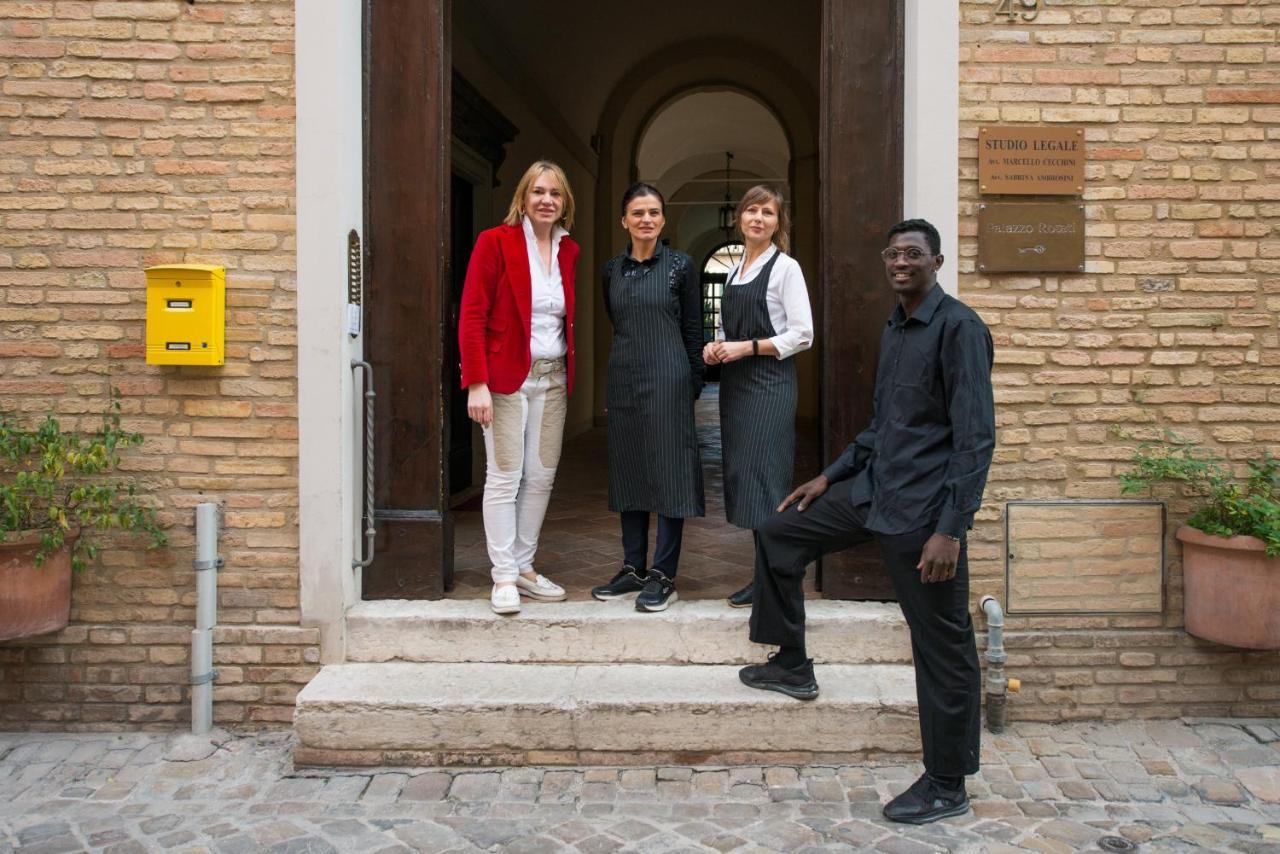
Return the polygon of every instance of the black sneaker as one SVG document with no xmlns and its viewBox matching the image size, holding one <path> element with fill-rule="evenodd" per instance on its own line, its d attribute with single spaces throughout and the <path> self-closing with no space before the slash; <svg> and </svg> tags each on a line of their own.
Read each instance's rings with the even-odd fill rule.
<svg viewBox="0 0 1280 854">
<path fill-rule="evenodd" d="M 622 598 L 638 593 L 645 585 L 646 575 L 630 565 L 625 565 L 608 584 L 602 585 L 592 588 L 591 594 L 596 600 L 607 601 Z"/>
<path fill-rule="evenodd" d="M 925 824 L 947 817 L 965 814 L 970 807 L 963 781 L 958 788 L 953 788 L 926 772 L 911 787 L 884 806 L 883 815 L 891 821 L 913 824 Z"/>
<path fill-rule="evenodd" d="M 754 581 L 728 597 L 728 603 L 730 607 L 737 608 L 748 608 L 752 606 L 754 597 Z"/>
<path fill-rule="evenodd" d="M 636 598 L 636 609 L 640 611 L 658 612 L 666 609 L 670 603 L 678 600 L 678 594 L 675 590 L 673 580 L 669 579 L 660 570 L 651 569 L 648 574 L 647 580 L 643 588 Z"/>
<path fill-rule="evenodd" d="M 811 700 L 817 698 L 819 690 L 814 673 L 812 659 L 808 659 L 801 665 L 793 669 L 789 669 L 775 662 L 776 653 L 771 653 L 767 663 L 747 666 L 741 669 L 739 675 L 742 682 L 749 687 L 780 692 L 801 700 Z"/>
</svg>

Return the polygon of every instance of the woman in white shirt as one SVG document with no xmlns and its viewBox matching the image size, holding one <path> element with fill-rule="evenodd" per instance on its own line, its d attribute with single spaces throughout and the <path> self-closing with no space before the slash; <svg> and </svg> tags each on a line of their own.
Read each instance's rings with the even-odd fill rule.
<svg viewBox="0 0 1280 854">
<path fill-rule="evenodd" d="M 795 367 L 790 357 L 813 345 L 813 322 L 805 280 L 797 261 L 786 253 L 789 246 L 789 214 L 781 192 L 765 184 L 749 188 L 738 205 L 735 220 L 745 244 L 744 260 L 730 272 L 724 290 L 717 339 L 703 348 L 706 364 L 721 364 L 720 405 L 726 515 L 731 524 L 752 530 L 774 513 L 791 488 L 794 467 L 797 382 Z M 733 607 L 750 607 L 755 585 L 751 583 L 728 598 Z"/>
</svg>

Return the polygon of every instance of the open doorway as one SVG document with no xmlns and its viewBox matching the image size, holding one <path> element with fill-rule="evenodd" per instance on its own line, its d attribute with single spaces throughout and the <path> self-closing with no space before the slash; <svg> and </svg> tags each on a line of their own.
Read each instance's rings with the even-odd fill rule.
<svg viewBox="0 0 1280 854">
<path fill-rule="evenodd" d="M 565 447 L 539 545 L 538 568 L 566 588 L 573 599 L 587 598 L 590 587 L 608 580 L 622 563 L 618 517 L 608 511 L 604 387 L 612 331 L 603 310 L 598 269 L 625 245 L 615 208 L 622 191 L 634 180 L 645 180 L 661 189 L 668 202 L 664 237 L 703 269 L 704 335 L 714 334 L 721 291 L 742 246 L 725 219 L 747 187 L 765 182 L 782 188 L 793 210 L 793 252 L 806 272 L 816 314 L 816 111 L 821 4 L 814 2 L 783 10 L 776 4 L 709 1 L 626 37 L 633 7 L 617 2 L 556 2 L 557 18 L 575 23 L 549 37 L 555 49 L 527 34 L 547 31 L 546 17 L 527 5 L 480 0 L 454 6 L 452 28 L 454 188 L 473 198 L 484 191 L 475 180 L 465 186 L 456 151 L 484 149 L 492 158 L 493 182 L 486 201 L 490 211 L 504 212 L 516 181 L 531 160 L 544 157 L 557 161 L 568 173 L 579 210 L 574 235 L 582 248 L 576 292 L 577 377 L 566 428 Z M 721 598 L 749 581 L 752 563 L 751 535 L 724 521 L 717 388 L 714 372 L 696 410 L 708 515 L 686 523 L 678 586 L 683 598 Z M 454 552 L 452 584 L 446 595 L 459 598 L 486 597 L 491 587 L 478 488 L 483 481 L 483 446 L 475 429 L 455 418 L 450 446 Z M 796 357 L 800 383 L 798 477 L 811 475 L 817 460 L 819 352 L 815 349 Z M 477 144 L 475 122 L 460 122 L 458 86 L 490 116 L 489 131 L 504 122 L 516 130 L 511 139 L 487 147 Z M 451 260 L 457 282 L 466 268 L 469 244 L 458 238 L 456 221 Z M 458 457 L 470 447 L 471 466 Z"/>
<path fill-rule="evenodd" d="M 889 301 L 876 273 L 884 226 L 901 218 L 903 186 L 903 2 L 867 5 L 821 0 L 791 4 L 746 0 L 648 6 L 640 23 L 622 3 L 581 0 L 512 4 L 491 0 L 424 0 L 411 4 L 369 4 L 366 8 L 366 353 L 379 381 L 374 436 L 377 452 L 373 492 L 378 554 L 361 578 L 364 598 L 439 598 L 455 588 L 455 523 L 470 497 L 450 481 L 465 481 L 466 436 L 458 436 L 448 343 L 456 327 L 450 291 L 462 254 L 467 204 L 454 204 L 453 193 L 469 192 L 472 227 L 489 226 L 509 202 L 516 177 L 533 159 L 552 158 L 565 168 L 579 204 L 574 236 L 581 246 L 574 338 L 580 357 L 566 428 L 570 439 L 588 442 L 602 412 L 609 337 L 596 271 L 624 245 L 615 204 L 625 188 L 642 176 L 641 149 L 650 147 L 646 133 L 694 97 L 728 95 L 752 100 L 775 118 L 790 152 L 785 174 L 792 195 L 793 247 L 813 294 L 817 349 L 801 369 L 800 418 L 818 418 L 825 457 L 832 457 L 869 418 L 876 345 Z M 746 169 L 747 150 L 720 140 L 685 157 L 686 184 L 723 194 L 725 150 L 736 154 L 728 178 Z M 469 147 L 490 169 L 490 183 L 458 175 L 459 152 Z M 853 581 L 839 595 L 868 599 L 866 577 L 841 572 Z M 718 243 L 678 248 L 713 259 Z M 617 529 L 607 535 L 608 565 L 617 560 Z M 510 130 L 510 139 L 491 146 L 497 127 Z M 676 121 L 675 142 L 696 136 Z M 601 499 L 598 510 L 609 528 L 615 524 Z M 473 440 L 471 490 L 478 489 Z M 780 177 L 776 166 L 759 171 L 760 177 Z M 572 489 L 566 476 L 555 492 Z M 834 560 L 821 568 L 829 581 Z"/>
</svg>

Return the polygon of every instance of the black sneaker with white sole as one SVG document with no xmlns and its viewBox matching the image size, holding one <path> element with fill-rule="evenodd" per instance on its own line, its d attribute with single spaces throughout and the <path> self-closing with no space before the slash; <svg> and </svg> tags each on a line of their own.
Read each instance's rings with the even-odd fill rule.
<svg viewBox="0 0 1280 854">
<path fill-rule="evenodd" d="M 806 659 L 804 663 L 794 668 L 788 668 L 774 661 L 778 653 L 772 653 L 765 663 L 744 667 L 739 672 L 740 680 L 749 687 L 780 692 L 801 700 L 813 700 L 819 695 L 819 688 L 814 675 L 812 659 Z"/>
<path fill-rule="evenodd" d="M 960 815 L 969 811 L 970 807 L 963 781 L 957 787 L 949 784 L 926 772 L 914 784 L 883 807 L 883 815 L 892 821 L 913 824 L 926 824 L 943 818 Z"/>
<path fill-rule="evenodd" d="M 643 589 L 646 579 L 646 574 L 629 565 L 624 565 L 621 569 L 609 583 L 592 588 L 591 594 L 596 600 L 607 601 L 627 597 L 638 593 Z"/>
<path fill-rule="evenodd" d="M 679 597 L 674 588 L 674 581 L 668 578 L 660 570 L 650 569 L 646 582 L 636 599 L 636 609 L 640 611 L 657 612 L 665 610 L 671 603 L 677 601 Z"/>
</svg>

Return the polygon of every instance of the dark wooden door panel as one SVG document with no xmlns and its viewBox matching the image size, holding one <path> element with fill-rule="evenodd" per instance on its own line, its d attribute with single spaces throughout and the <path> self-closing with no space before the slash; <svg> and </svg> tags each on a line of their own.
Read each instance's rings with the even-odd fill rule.
<svg viewBox="0 0 1280 854">
<path fill-rule="evenodd" d="M 473 232 L 474 186 L 457 173 L 451 175 L 450 262 L 452 267 L 445 339 L 445 383 L 449 406 L 449 427 L 448 474 L 451 503 L 453 495 L 472 486 L 473 448 L 473 432 L 466 406 L 467 390 L 461 387 L 461 371 L 457 329 L 467 261 L 476 236 Z"/>
<path fill-rule="evenodd" d="M 886 228 L 901 219 L 903 174 L 903 0 L 862 3 L 824 0 L 823 27 L 820 158 L 821 287 L 823 296 L 822 441 L 825 462 L 832 461 L 870 420 L 880 331 L 894 304 L 878 255 Z M 878 550 L 874 545 L 824 558 L 821 569 L 822 594 L 828 598 L 894 599 L 887 575 L 879 568 Z"/>
<path fill-rule="evenodd" d="M 441 598 L 446 587 L 452 559 L 452 536 L 448 502 L 446 393 L 443 387 L 445 317 L 449 287 L 449 113 L 450 109 L 449 0 L 366 0 L 366 231 L 368 292 L 366 357 L 374 367 L 376 388 L 376 433 L 375 515 L 380 529 L 377 556 L 364 575 L 364 598 Z"/>
</svg>

